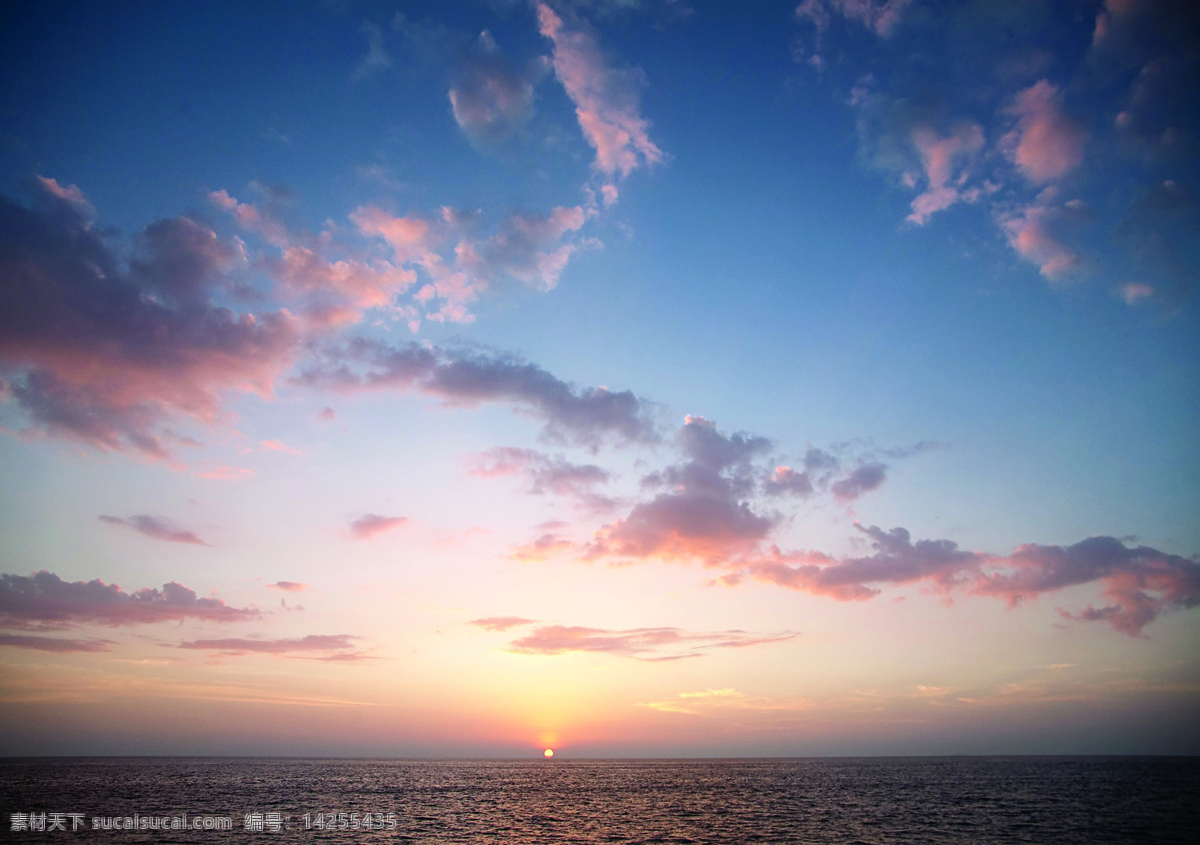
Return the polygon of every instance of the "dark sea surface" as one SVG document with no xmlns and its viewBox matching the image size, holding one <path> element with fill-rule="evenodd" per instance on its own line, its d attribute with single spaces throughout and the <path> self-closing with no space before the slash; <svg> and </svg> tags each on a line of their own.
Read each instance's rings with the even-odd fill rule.
<svg viewBox="0 0 1200 845">
<path fill-rule="evenodd" d="M 511 843 L 1039 843 L 1049 844 L 1125 842 L 1200 843 L 1200 758 L 1066 757 L 971 757 L 963 758 L 858 758 L 640 761 L 631 760 L 477 761 L 185 758 L 0 759 L 0 840 L 35 842 L 93 841 L 198 843 L 295 842 Z M 147 819 L 180 818 L 186 813 L 187 824 L 206 823 L 201 815 L 230 818 L 232 830 L 95 830 L 93 826 L 115 816 L 120 824 L 147 824 Z M 54 826 L 55 818 L 66 830 L 13 831 L 24 824 Z"/>
</svg>

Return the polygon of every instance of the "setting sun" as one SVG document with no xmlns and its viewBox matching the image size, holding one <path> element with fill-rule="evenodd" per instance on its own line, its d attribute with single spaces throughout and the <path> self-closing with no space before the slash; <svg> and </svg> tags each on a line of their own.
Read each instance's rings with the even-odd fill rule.
<svg viewBox="0 0 1200 845">
<path fill-rule="evenodd" d="M 547 748 L 544 752 L 544 757 L 547 759 L 553 758 L 555 752 L 552 748 Z"/>
</svg>

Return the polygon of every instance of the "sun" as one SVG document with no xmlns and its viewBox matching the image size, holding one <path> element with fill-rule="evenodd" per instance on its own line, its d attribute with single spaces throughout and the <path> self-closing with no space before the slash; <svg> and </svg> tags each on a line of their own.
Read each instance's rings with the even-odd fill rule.
<svg viewBox="0 0 1200 845">
<path fill-rule="evenodd" d="M 547 748 L 544 752 L 544 757 L 547 759 L 553 758 L 555 752 L 552 748 Z"/>
</svg>

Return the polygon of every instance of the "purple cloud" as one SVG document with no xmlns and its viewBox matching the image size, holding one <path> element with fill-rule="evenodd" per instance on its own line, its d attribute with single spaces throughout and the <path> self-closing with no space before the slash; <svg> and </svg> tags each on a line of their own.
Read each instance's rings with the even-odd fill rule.
<svg viewBox="0 0 1200 845">
<path fill-rule="evenodd" d="M 128 594 L 115 584 L 106 584 L 98 579 L 87 582 L 66 582 L 51 572 L 41 571 L 28 576 L 0 574 L 0 625 L 17 629 L 58 628 L 90 623 L 115 627 L 119 626 L 191 619 L 222 623 L 244 621 L 259 618 L 259 610 L 230 607 L 221 600 L 209 597 L 201 598 L 193 591 L 175 582 L 165 583 L 161 589 L 147 588 Z"/>
<path fill-rule="evenodd" d="M 1200 606 L 1200 562 L 1143 546 L 1130 547 L 1115 537 L 1096 536 L 1067 547 L 1025 544 L 1008 556 L 963 550 L 950 540 L 912 540 L 908 530 L 857 526 L 869 539 L 875 552 L 869 556 L 837 558 L 818 552 L 781 552 L 777 548 L 762 556 L 732 563 L 733 575 L 724 582 L 735 585 L 743 574 L 788 588 L 844 600 L 865 600 L 880 594 L 885 587 L 921 583 L 947 595 L 955 593 L 1002 598 L 1011 606 L 1068 587 L 1094 583 L 1100 585 L 1109 604 L 1074 614 L 1062 610 L 1064 617 L 1087 621 L 1105 620 L 1119 631 L 1136 636 L 1163 612 Z"/>
<path fill-rule="evenodd" d="M 214 296 L 230 290 L 229 272 L 242 260 L 237 246 L 220 240 L 209 228 L 188 217 L 156 222 L 137 236 L 131 257 L 124 262 L 92 223 L 78 188 L 41 179 L 32 209 L 0 196 L 0 368 L 9 386 L 0 399 L 16 402 L 29 420 L 29 431 L 73 438 L 104 450 L 133 452 L 156 460 L 170 457 L 173 437 L 164 423 L 179 416 L 210 424 L 220 416 L 220 391 L 239 390 L 269 395 L 274 375 L 289 365 L 298 342 L 298 324 L 286 311 L 242 315 L 213 303 Z"/>
<path fill-rule="evenodd" d="M 308 635 L 301 638 L 279 639 L 229 638 L 199 640 L 181 643 L 177 648 L 195 650 L 210 650 L 240 655 L 251 653 L 282 654 L 310 652 L 343 652 L 354 648 L 353 641 L 359 638 L 349 635 Z"/>
<path fill-rule="evenodd" d="M 606 438 L 626 443 L 652 443 L 658 440 L 649 403 L 628 391 L 614 392 L 602 387 L 580 390 L 543 369 L 516 356 L 470 349 L 451 349 L 425 346 L 415 343 L 397 347 L 359 337 L 340 347 L 325 350 L 316 364 L 302 371 L 294 382 L 313 387 L 351 392 L 366 390 L 417 391 L 442 398 L 450 407 L 469 407 L 488 402 L 503 403 L 544 421 L 544 435 L 551 440 L 577 443 L 595 448 Z"/>
<path fill-rule="evenodd" d="M 307 589 L 308 585 L 305 583 L 282 580 L 266 586 L 269 588 L 278 589 L 287 592 L 299 592 Z"/>
<path fill-rule="evenodd" d="M 98 518 L 105 523 L 124 526 L 154 539 L 170 542 L 193 544 L 205 546 L 209 545 L 192 532 L 175 526 L 168 518 L 145 515 L 137 515 L 125 518 L 102 515 Z"/>
<path fill-rule="evenodd" d="M 110 651 L 109 647 L 114 641 L 98 638 L 76 639 L 47 637 L 31 635 L 0 634 L 0 646 L 14 647 L 56 653 L 71 653 L 80 652 L 89 653 Z"/>
<path fill-rule="evenodd" d="M 407 517 L 391 517 L 374 514 L 368 514 L 352 522 L 350 528 L 352 534 L 359 539 L 369 539 L 377 535 L 401 526 L 408 522 Z"/>
</svg>

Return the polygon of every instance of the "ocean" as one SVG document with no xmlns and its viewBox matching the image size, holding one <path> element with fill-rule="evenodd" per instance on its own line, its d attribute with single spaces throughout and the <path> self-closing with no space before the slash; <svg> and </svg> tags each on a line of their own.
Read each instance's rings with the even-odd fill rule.
<svg viewBox="0 0 1200 845">
<path fill-rule="evenodd" d="M 838 845 L 897 843 L 1189 843 L 1200 842 L 1200 758 L 1138 757 L 954 757 L 703 760 L 368 760 L 206 758 L 74 758 L 0 760 L 1 839 L 50 843 L 73 841 L 201 843 L 208 845 L 254 842 L 536 843 L 804 843 Z"/>
</svg>

